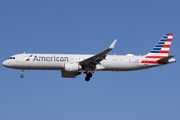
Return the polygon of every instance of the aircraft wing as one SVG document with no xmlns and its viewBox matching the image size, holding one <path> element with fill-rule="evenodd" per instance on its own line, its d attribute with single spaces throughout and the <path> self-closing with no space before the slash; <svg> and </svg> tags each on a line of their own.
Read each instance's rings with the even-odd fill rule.
<svg viewBox="0 0 180 120">
<path fill-rule="evenodd" d="M 80 62 L 78 63 L 82 66 L 85 67 L 90 66 L 88 67 L 96 68 L 96 65 L 100 63 L 102 60 L 106 58 L 106 54 L 111 51 L 114 47 L 117 40 L 116 38 L 112 44 L 111 44 L 109 48 L 100 53 L 95 55 Z"/>
</svg>

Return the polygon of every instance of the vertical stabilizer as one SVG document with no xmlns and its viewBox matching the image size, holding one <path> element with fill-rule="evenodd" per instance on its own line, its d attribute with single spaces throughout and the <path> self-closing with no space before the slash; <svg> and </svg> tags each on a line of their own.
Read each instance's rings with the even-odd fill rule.
<svg viewBox="0 0 180 120">
<path fill-rule="evenodd" d="M 140 63 L 147 63 L 158 64 L 162 64 L 164 63 L 159 63 L 158 60 L 168 57 L 169 51 L 170 49 L 173 36 L 173 33 L 168 33 L 164 35 L 160 40 L 152 49 L 146 56 L 145 58 L 147 58 Z M 164 65 L 166 63 L 165 61 Z"/>
<path fill-rule="evenodd" d="M 165 34 L 160 40 L 153 48 L 146 56 L 146 57 L 151 58 L 154 56 L 155 58 L 159 57 L 160 58 L 167 57 L 169 53 L 170 48 L 173 36 L 173 33 L 167 33 L 169 34 Z"/>
</svg>

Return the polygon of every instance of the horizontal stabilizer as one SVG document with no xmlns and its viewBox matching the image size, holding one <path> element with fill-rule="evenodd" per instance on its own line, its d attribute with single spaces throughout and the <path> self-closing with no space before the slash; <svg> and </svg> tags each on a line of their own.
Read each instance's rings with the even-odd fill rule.
<svg viewBox="0 0 180 120">
<path fill-rule="evenodd" d="M 157 60 L 159 61 L 157 62 L 164 61 L 168 60 L 174 57 L 176 55 L 172 55 L 167 57 Z"/>
</svg>

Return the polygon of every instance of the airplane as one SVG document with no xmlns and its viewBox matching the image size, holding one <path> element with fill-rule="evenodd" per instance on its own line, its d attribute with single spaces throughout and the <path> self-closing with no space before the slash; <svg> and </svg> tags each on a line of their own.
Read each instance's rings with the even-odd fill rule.
<svg viewBox="0 0 180 120">
<path fill-rule="evenodd" d="M 163 36 L 160 40 L 152 49 L 148 54 L 141 56 L 136 56 L 132 54 L 122 55 L 107 55 L 114 47 L 117 40 L 116 38 L 113 43 L 109 46 L 109 48 L 100 53 L 95 55 L 77 54 L 43 54 L 29 53 L 17 54 L 10 57 L 2 63 L 3 66 L 9 68 L 16 69 L 20 69 L 21 73 L 20 77 L 23 78 L 24 76 L 24 70 L 61 70 L 61 76 L 64 78 L 74 78 L 82 73 L 86 73 L 85 81 L 89 81 L 92 76 L 92 73 L 94 73 L 98 71 L 131 71 L 151 68 L 169 64 L 170 63 L 176 62 L 176 59 L 172 58 L 176 55 L 172 55 L 168 56 L 173 36 L 173 33 L 168 33 Z"/>
</svg>

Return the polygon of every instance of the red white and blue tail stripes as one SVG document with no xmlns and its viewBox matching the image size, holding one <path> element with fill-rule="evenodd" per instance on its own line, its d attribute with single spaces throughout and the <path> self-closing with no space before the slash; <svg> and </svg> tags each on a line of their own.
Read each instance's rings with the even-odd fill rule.
<svg viewBox="0 0 180 120">
<path fill-rule="evenodd" d="M 162 61 L 157 61 L 168 56 L 172 40 L 173 36 L 173 33 L 167 33 L 169 34 L 165 34 L 161 39 L 153 48 L 146 56 L 145 58 L 147 58 L 140 63 L 145 63 L 160 64 L 166 64 L 165 60 L 164 62 Z"/>
</svg>

